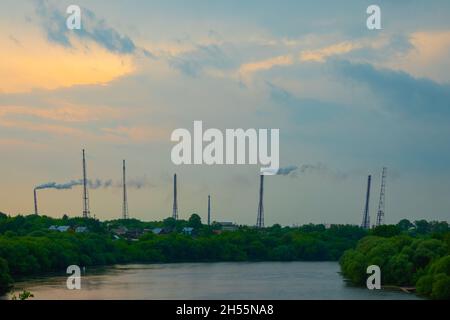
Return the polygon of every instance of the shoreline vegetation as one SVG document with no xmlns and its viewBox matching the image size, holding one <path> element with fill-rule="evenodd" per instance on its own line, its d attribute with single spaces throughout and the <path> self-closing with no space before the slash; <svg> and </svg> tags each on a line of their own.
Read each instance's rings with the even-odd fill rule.
<svg viewBox="0 0 450 320">
<path fill-rule="evenodd" d="M 417 221 L 413 224 L 407 220 L 402 220 L 396 225 L 389 225 L 381 226 L 371 230 L 367 236 L 358 241 L 356 247 L 345 252 L 339 261 L 341 268 L 342 275 L 352 283 L 361 286 L 366 284 L 367 275 L 366 270 L 369 265 L 378 265 L 381 270 L 381 282 L 383 286 L 397 287 L 406 292 L 413 291 L 420 296 L 435 299 L 450 299 L 450 234 L 447 223 L 429 223 L 424 220 Z"/>
<path fill-rule="evenodd" d="M 253 227 L 214 223 L 210 226 L 202 224 L 200 217 L 193 213 L 188 220 L 176 220 L 169 218 L 162 221 L 144 222 L 135 219 L 104 221 L 94 219 L 72 218 L 65 216 L 60 219 L 34 215 L 10 217 L 0 212 L 0 295 L 13 290 L 14 282 L 21 278 L 40 275 L 51 272 L 64 272 L 69 265 L 90 266 L 104 266 L 116 264 L 145 263 L 256 261 L 339 261 L 343 277 L 355 285 L 365 286 L 367 265 L 376 264 L 381 267 L 382 286 L 416 287 L 419 295 L 435 299 L 450 299 L 450 232 L 447 222 L 429 222 L 422 220 L 412 223 L 404 219 L 396 225 L 385 225 L 368 230 L 352 225 L 318 225 L 310 224 L 297 227 L 283 227 L 276 224 L 270 227 L 259 229 Z"/>
</svg>

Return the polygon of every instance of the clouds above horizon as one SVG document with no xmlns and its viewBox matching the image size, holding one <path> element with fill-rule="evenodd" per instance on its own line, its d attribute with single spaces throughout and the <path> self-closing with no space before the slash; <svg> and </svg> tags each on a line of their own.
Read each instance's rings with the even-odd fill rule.
<svg viewBox="0 0 450 320">
<path fill-rule="evenodd" d="M 450 113 L 450 24 L 439 14 L 450 11 L 447 5 L 430 4 L 428 11 L 417 1 L 404 2 L 408 8 L 419 8 L 420 24 L 406 17 L 401 4 L 382 2 L 386 20 L 381 31 L 370 32 L 365 29 L 365 7 L 359 0 L 347 3 L 287 1 L 277 5 L 267 1 L 196 3 L 187 7 L 175 2 L 137 2 L 135 6 L 124 2 L 104 1 L 79 1 L 82 8 L 82 31 L 68 31 L 65 25 L 65 6 L 70 3 L 43 0 L 18 4 L 7 0 L 14 9 L 8 16 L 3 12 L 3 27 L 0 32 L 0 74 L 0 147 L 7 155 L 5 161 L 26 171 L 18 188 L 27 188 L 39 181 L 67 181 L 78 174 L 79 159 L 72 159 L 83 146 L 92 151 L 95 170 L 108 177 L 116 174 L 116 159 L 126 157 L 152 181 L 164 173 L 168 182 L 154 188 L 155 197 L 150 200 L 142 193 L 135 200 L 142 216 L 147 208 L 161 215 L 165 214 L 171 173 L 177 169 L 184 186 L 181 202 L 186 210 L 195 210 L 206 191 L 222 195 L 216 209 L 232 220 L 243 219 L 253 209 L 254 183 L 257 170 L 253 167 L 173 167 L 170 161 L 170 132 L 177 127 L 191 128 L 193 120 L 203 120 L 206 128 L 280 128 L 281 137 L 281 163 L 285 164 L 278 174 L 300 179 L 268 179 L 269 197 L 268 210 L 274 212 L 280 206 L 280 221 L 288 224 L 341 218 L 328 216 L 326 212 L 337 212 L 352 221 L 354 213 L 359 221 L 359 203 L 351 204 L 367 174 L 385 165 L 404 176 L 419 174 L 430 187 L 429 203 L 438 203 L 439 212 L 446 212 L 447 204 L 436 190 L 446 189 L 435 175 L 439 170 L 450 175 L 449 160 L 450 129 L 447 124 Z M 105 202 L 97 209 L 112 210 L 113 195 L 104 193 Z M 28 204 L 17 197 L 8 207 L 25 210 Z M 396 215 L 403 215 L 401 205 L 395 205 Z M 63 210 L 63 204 L 51 208 L 53 213 Z M 322 193 L 329 201 L 325 204 L 317 194 Z M 0 171 L 8 179 L 13 179 L 12 173 Z M 302 201 L 302 213 L 296 211 L 299 206 L 296 200 Z M 406 196 L 399 186 L 396 194 Z"/>
</svg>

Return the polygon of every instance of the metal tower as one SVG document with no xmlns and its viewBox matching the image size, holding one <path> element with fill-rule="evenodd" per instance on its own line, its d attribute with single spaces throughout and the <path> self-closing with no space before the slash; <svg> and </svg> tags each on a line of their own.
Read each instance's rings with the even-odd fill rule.
<svg viewBox="0 0 450 320">
<path fill-rule="evenodd" d="M 211 204 L 210 199 L 211 201 L 211 197 L 209 194 L 208 196 L 208 227 L 211 223 Z"/>
<path fill-rule="evenodd" d="M 86 166 L 85 151 L 84 149 L 82 150 L 83 158 L 82 162 L 83 168 L 83 218 L 89 218 L 90 216 L 89 204 L 89 200 L 87 184 L 87 173 Z"/>
<path fill-rule="evenodd" d="M 127 196 L 126 177 L 126 163 L 124 159 L 123 162 L 123 200 L 122 217 L 123 219 L 127 219 L 129 218 L 128 207 Z"/>
<path fill-rule="evenodd" d="M 387 168 L 383 167 L 382 171 L 381 180 L 381 186 L 379 202 L 378 210 L 377 215 L 376 226 L 379 226 L 384 224 L 385 206 L 385 192 L 386 184 Z"/>
<path fill-rule="evenodd" d="M 37 198 L 37 191 L 38 190 L 34 189 L 34 209 L 35 215 L 38 215 L 38 211 Z"/>
<path fill-rule="evenodd" d="M 172 217 L 176 220 L 178 220 L 178 212 L 177 195 L 177 176 L 178 175 L 174 174 L 174 191 L 173 206 L 173 210 Z"/>
<path fill-rule="evenodd" d="M 369 175 L 368 178 L 367 191 L 366 196 L 366 200 L 364 212 L 361 227 L 365 229 L 370 229 L 370 225 L 369 206 L 370 197 L 371 179 L 371 175 Z"/>
<path fill-rule="evenodd" d="M 263 189 L 264 179 L 264 175 L 260 175 L 260 183 L 259 198 L 258 213 L 257 218 L 257 222 L 256 227 L 259 228 L 264 228 L 264 217 L 263 198 Z"/>
</svg>

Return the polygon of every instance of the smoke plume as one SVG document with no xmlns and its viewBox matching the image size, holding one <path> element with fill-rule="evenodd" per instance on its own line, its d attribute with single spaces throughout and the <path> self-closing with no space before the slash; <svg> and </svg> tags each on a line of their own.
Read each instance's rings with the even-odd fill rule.
<svg viewBox="0 0 450 320">
<path fill-rule="evenodd" d="M 36 190 L 47 189 L 65 190 L 70 189 L 77 186 L 83 185 L 83 179 L 73 180 L 65 183 L 50 182 L 39 185 L 35 187 Z M 96 189 L 105 188 L 103 189 L 112 188 L 122 188 L 122 181 L 115 182 L 111 179 L 106 180 L 96 179 L 94 180 L 87 180 L 87 186 L 91 189 Z M 140 189 L 153 186 L 145 176 L 140 178 L 134 178 L 127 180 L 127 187 L 136 189 Z"/>
</svg>

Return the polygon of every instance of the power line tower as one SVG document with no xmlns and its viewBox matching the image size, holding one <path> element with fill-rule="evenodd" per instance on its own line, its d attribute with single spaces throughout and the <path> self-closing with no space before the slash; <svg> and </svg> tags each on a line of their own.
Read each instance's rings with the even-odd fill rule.
<svg viewBox="0 0 450 320">
<path fill-rule="evenodd" d="M 263 197 L 264 179 L 264 175 L 260 175 L 260 181 L 259 198 L 258 213 L 257 218 L 257 222 L 256 227 L 259 228 L 264 228 L 264 216 Z"/>
<path fill-rule="evenodd" d="M 87 178 L 87 172 L 85 155 L 85 151 L 83 148 L 82 152 L 82 156 L 83 176 L 83 218 L 89 218 L 90 216 L 89 201 L 88 188 L 87 183 L 88 185 Z"/>
<path fill-rule="evenodd" d="M 376 226 L 379 226 L 384 224 L 385 206 L 385 190 L 386 186 L 387 168 L 383 167 L 382 171 L 381 180 L 381 186 L 379 202 L 378 210 L 377 215 Z"/>
<path fill-rule="evenodd" d="M 126 177 L 126 163 L 124 159 L 123 162 L 123 200 L 122 217 L 123 219 L 127 219 L 129 218 L 128 207 L 127 196 Z"/>
<path fill-rule="evenodd" d="M 178 175 L 174 174 L 174 192 L 173 197 L 174 195 L 173 202 L 173 210 L 172 217 L 176 220 L 178 220 L 178 211 L 177 194 L 177 176 Z"/>
<path fill-rule="evenodd" d="M 212 196 L 208 195 L 208 226 L 210 226 L 211 222 L 211 197 Z"/>
<path fill-rule="evenodd" d="M 371 179 L 371 175 L 369 175 L 368 178 L 367 189 L 365 207 L 363 216 L 363 220 L 361 226 L 361 227 L 365 229 L 370 229 L 370 222 L 369 207 L 370 197 Z"/>
</svg>

